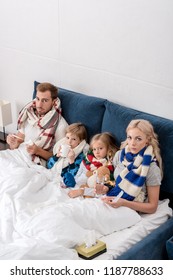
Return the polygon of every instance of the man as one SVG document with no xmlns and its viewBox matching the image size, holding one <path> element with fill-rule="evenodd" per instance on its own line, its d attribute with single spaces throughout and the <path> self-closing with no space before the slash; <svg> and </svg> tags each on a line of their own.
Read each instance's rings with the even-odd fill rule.
<svg viewBox="0 0 173 280">
<path fill-rule="evenodd" d="M 37 164 L 41 164 L 51 156 L 52 156 L 52 150 L 54 143 L 65 136 L 65 130 L 68 124 L 62 116 L 61 113 L 60 101 L 57 96 L 58 92 L 57 88 L 53 85 L 49 83 L 42 83 L 37 86 L 36 98 L 31 102 L 24 107 L 19 114 L 18 121 L 18 130 L 17 134 L 9 134 L 7 137 L 7 142 L 12 150 L 18 148 L 24 141 L 26 148 L 27 152 L 31 155 L 33 161 L 37 163 Z"/>
</svg>

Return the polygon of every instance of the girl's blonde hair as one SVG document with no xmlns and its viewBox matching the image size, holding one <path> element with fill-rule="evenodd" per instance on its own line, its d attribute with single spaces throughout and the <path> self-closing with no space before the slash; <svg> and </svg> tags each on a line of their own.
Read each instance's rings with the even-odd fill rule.
<svg viewBox="0 0 173 280">
<path fill-rule="evenodd" d="M 154 154 L 158 162 L 159 166 L 161 170 L 162 173 L 162 159 L 160 153 L 159 143 L 158 140 L 158 136 L 154 131 L 154 129 L 152 125 L 148 120 L 140 119 L 135 119 L 137 120 L 132 120 L 129 124 L 126 129 L 126 132 L 127 134 L 129 129 L 137 128 L 141 131 L 147 136 L 148 140 L 148 145 L 152 145 Z M 127 138 L 125 141 L 121 143 L 121 149 L 125 147 L 127 144 Z"/>
<path fill-rule="evenodd" d="M 74 123 L 70 125 L 66 128 L 66 133 L 71 133 L 77 135 L 78 138 L 79 136 L 80 141 L 85 140 L 87 140 L 87 132 L 85 127 L 84 124 L 83 124 L 79 122 L 80 123 Z"/>
<path fill-rule="evenodd" d="M 95 135 L 91 138 L 90 145 L 90 149 L 93 150 L 93 146 L 94 142 L 99 140 L 103 142 L 106 146 L 107 150 L 108 151 L 107 156 L 109 159 L 113 159 L 113 158 L 115 154 L 118 150 L 118 148 L 116 144 L 116 141 L 114 137 L 111 133 L 107 132 L 102 132 L 104 133 L 100 133 Z"/>
</svg>

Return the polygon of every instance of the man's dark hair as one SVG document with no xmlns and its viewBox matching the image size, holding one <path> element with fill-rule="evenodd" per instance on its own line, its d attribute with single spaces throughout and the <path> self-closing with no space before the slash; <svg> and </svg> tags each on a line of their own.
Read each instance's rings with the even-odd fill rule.
<svg viewBox="0 0 173 280">
<path fill-rule="evenodd" d="M 52 100 L 56 99 L 58 95 L 58 88 L 53 85 L 50 83 L 44 82 L 46 83 L 41 83 L 37 85 L 36 89 L 37 91 L 44 92 L 48 90 L 51 92 L 51 96 Z"/>
</svg>

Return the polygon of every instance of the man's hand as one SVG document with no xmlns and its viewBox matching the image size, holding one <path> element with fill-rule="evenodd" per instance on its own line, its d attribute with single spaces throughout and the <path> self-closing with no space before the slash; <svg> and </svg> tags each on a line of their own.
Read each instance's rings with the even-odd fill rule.
<svg viewBox="0 0 173 280">
<path fill-rule="evenodd" d="M 27 152 L 31 155 L 38 155 L 38 151 L 39 147 L 35 144 L 33 143 L 32 145 L 26 144 L 26 148 Z"/>
<path fill-rule="evenodd" d="M 22 135 L 19 136 L 15 134 L 8 134 L 7 138 L 6 140 L 8 144 L 12 150 L 18 148 L 20 144 L 24 141 L 24 137 L 20 136 Z"/>
<path fill-rule="evenodd" d="M 31 155 L 33 155 L 40 156 L 38 157 L 45 159 L 43 160 L 48 160 L 52 155 L 53 157 L 53 153 L 43 149 L 35 144 L 36 143 L 31 143 L 33 144 L 26 144 L 26 148 L 27 152 Z"/>
</svg>

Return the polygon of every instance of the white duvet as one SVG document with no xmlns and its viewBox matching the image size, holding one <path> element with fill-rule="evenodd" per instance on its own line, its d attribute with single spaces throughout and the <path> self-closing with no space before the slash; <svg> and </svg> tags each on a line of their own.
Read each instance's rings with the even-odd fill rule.
<svg viewBox="0 0 173 280">
<path fill-rule="evenodd" d="M 114 209 L 104 204 L 101 200 L 96 198 L 90 199 L 84 199 L 78 198 L 72 199 L 67 196 L 67 189 L 62 189 L 57 182 L 51 175 L 51 171 L 43 167 L 33 164 L 25 149 L 25 145 L 22 145 L 20 149 L 12 151 L 8 150 L 0 152 L 0 260 L 11 259 L 78 259 L 78 255 L 74 247 L 84 242 L 91 231 L 95 230 L 96 238 L 101 238 L 140 223 L 142 217 L 134 211 L 125 207 Z"/>
</svg>

